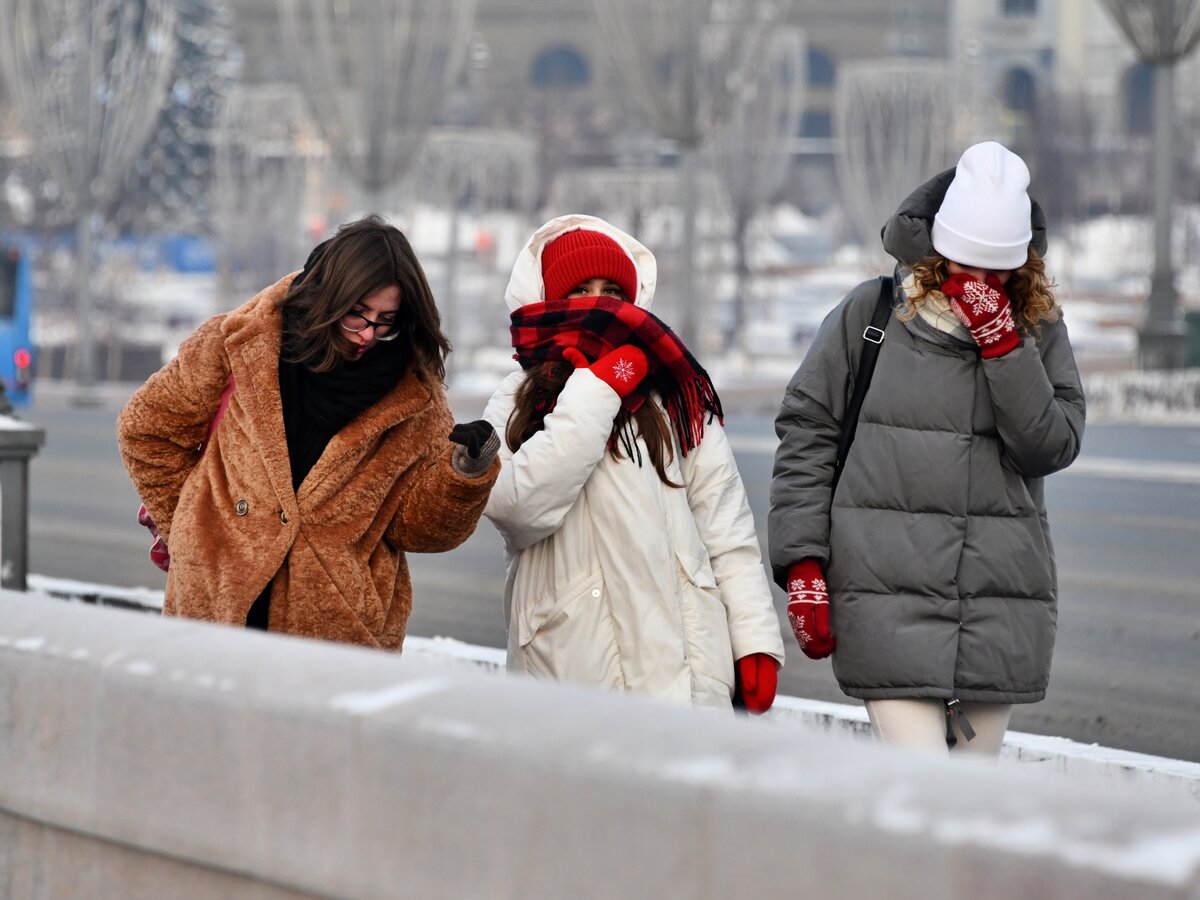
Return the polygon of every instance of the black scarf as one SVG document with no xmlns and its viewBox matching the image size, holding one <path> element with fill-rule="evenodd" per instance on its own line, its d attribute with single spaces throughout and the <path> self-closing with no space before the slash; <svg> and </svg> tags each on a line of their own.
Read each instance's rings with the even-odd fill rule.
<svg viewBox="0 0 1200 900">
<path fill-rule="evenodd" d="M 396 386 L 407 371 L 408 363 L 401 341 L 378 343 L 359 360 L 339 362 L 330 372 L 316 373 L 299 363 L 287 361 L 289 341 L 289 312 L 286 306 L 283 312 L 283 348 L 279 363 L 279 379 L 285 431 L 292 473 L 293 488 L 297 489 L 319 458 L 332 437 L 362 412 L 380 400 Z"/>
</svg>

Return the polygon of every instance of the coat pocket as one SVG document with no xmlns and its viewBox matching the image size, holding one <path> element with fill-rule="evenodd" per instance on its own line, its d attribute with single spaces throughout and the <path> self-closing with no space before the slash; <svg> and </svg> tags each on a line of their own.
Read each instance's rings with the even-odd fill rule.
<svg viewBox="0 0 1200 900">
<path fill-rule="evenodd" d="M 677 551 L 677 559 L 688 581 L 700 588 L 717 591 L 717 585 L 711 565 L 701 559 L 681 551 Z"/>
<path fill-rule="evenodd" d="M 527 611 L 523 610 L 518 619 L 520 653 L 524 656 L 524 669 L 536 677 L 589 683 L 616 690 L 625 688 L 611 616 L 604 594 L 603 574 L 589 573 L 542 598 Z"/>
<path fill-rule="evenodd" d="M 727 609 L 721 599 L 721 594 L 711 566 L 705 561 L 681 552 L 676 554 L 682 576 L 681 595 L 681 612 L 697 703 L 712 703 L 715 698 L 723 698 L 720 702 L 727 703 L 734 686 L 734 663 Z"/>
</svg>

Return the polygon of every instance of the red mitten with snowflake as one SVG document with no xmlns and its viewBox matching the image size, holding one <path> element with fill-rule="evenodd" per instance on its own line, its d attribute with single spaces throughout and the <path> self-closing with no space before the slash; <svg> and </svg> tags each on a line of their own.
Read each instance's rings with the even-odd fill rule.
<svg viewBox="0 0 1200 900">
<path fill-rule="evenodd" d="M 577 368 L 587 367 L 598 377 L 606 383 L 623 399 L 638 386 L 647 373 L 648 365 L 644 352 L 633 345 L 623 345 L 611 351 L 590 365 L 582 352 L 573 347 L 564 347 L 562 356 Z"/>
<path fill-rule="evenodd" d="M 819 659 L 829 656 L 835 649 L 836 641 L 831 629 L 827 588 L 821 564 L 814 559 L 807 559 L 788 567 L 788 617 L 797 640 L 804 654 L 811 659 Z"/>
<path fill-rule="evenodd" d="M 736 660 L 736 671 L 737 691 L 746 710 L 752 714 L 761 715 L 770 709 L 776 696 L 778 672 L 778 665 L 773 657 L 763 653 L 753 653 Z"/>
<path fill-rule="evenodd" d="M 983 283 L 964 273 L 957 273 L 949 277 L 941 286 L 941 292 L 949 299 L 952 312 L 969 331 L 980 348 L 982 358 L 993 358 L 1005 355 L 1017 347 L 1021 341 L 1013 318 L 1011 304 L 1003 286 L 995 275 L 989 274 Z"/>
</svg>

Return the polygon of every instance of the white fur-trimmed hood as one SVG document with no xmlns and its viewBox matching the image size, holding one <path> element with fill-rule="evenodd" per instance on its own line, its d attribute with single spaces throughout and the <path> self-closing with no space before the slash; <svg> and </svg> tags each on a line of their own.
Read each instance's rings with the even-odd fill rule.
<svg viewBox="0 0 1200 900">
<path fill-rule="evenodd" d="M 544 283 L 542 278 L 541 255 L 545 246 L 564 233 L 579 229 L 596 231 L 614 239 L 628 254 L 634 263 L 638 279 L 638 287 L 635 305 L 646 309 L 650 307 L 656 286 L 657 266 L 654 255 L 635 238 L 603 219 L 583 214 L 571 214 L 554 218 L 538 228 L 518 254 L 505 294 L 505 303 L 510 313 L 521 307 L 544 300 Z"/>
</svg>

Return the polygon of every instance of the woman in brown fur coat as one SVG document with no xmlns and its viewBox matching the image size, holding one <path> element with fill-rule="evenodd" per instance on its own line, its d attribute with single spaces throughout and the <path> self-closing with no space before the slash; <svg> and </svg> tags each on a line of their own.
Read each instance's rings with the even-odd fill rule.
<svg viewBox="0 0 1200 900">
<path fill-rule="evenodd" d="M 285 277 L 232 312 L 209 319 L 182 345 L 177 356 L 136 391 L 118 418 L 118 443 L 127 469 L 171 554 L 164 613 L 388 649 L 400 649 L 413 602 L 405 553 L 449 551 L 473 533 L 498 472 L 498 437 L 486 422 L 454 425 L 442 386 L 447 342 L 424 274 L 403 234 L 375 216 L 346 225 L 313 252 L 302 272 Z M 200 449 L 225 387 L 233 383 L 226 413 L 201 453 Z"/>
</svg>

